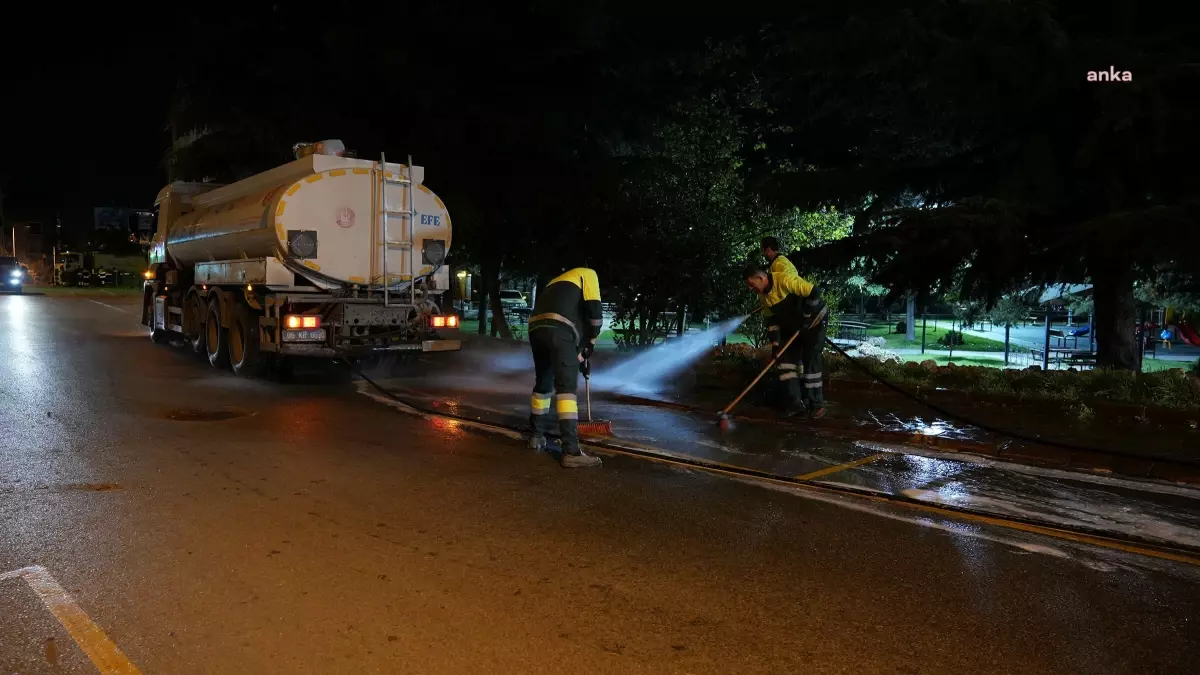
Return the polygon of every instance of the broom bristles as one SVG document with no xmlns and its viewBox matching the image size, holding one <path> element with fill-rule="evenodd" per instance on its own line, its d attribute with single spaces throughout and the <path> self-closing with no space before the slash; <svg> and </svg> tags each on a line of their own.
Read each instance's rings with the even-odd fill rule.
<svg viewBox="0 0 1200 675">
<path fill-rule="evenodd" d="M 612 435 L 612 431 L 611 422 L 603 420 L 595 420 L 591 421 L 579 421 L 577 427 L 579 435 L 594 436 L 607 436 Z"/>
</svg>

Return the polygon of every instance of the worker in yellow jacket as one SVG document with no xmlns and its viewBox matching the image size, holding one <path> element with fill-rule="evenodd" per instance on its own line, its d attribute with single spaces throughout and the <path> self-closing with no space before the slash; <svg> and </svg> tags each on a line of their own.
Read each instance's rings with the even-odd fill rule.
<svg viewBox="0 0 1200 675">
<path fill-rule="evenodd" d="M 536 371 L 535 384 L 531 400 L 531 434 L 528 441 L 530 449 L 542 449 L 547 446 L 546 434 L 555 427 L 549 416 L 552 394 L 555 402 L 562 454 L 562 466 L 569 468 L 597 466 L 601 464 L 600 458 L 584 454 L 580 447 L 578 433 L 578 406 L 576 392 L 581 363 L 586 366 L 602 329 L 603 319 L 597 274 L 590 268 L 578 267 L 569 270 L 552 280 L 537 296 L 529 322 L 529 336 Z"/>
<path fill-rule="evenodd" d="M 776 365 L 779 380 L 786 397 L 784 416 L 789 417 L 806 412 L 812 420 L 824 417 L 825 409 L 823 390 L 823 351 L 828 315 L 827 307 L 821 298 L 819 287 L 799 276 L 794 267 L 785 257 L 776 255 L 769 272 L 755 266 L 747 267 L 745 276 L 750 289 L 757 293 L 767 322 L 768 334 L 774 355 L 779 356 Z M 783 350 L 793 335 L 797 335 L 790 346 Z"/>
<path fill-rule="evenodd" d="M 766 237 L 761 240 L 760 245 L 761 251 L 769 264 L 767 273 L 772 274 L 777 272 L 798 275 L 793 263 L 785 256 L 781 252 L 778 240 L 774 237 Z"/>
</svg>

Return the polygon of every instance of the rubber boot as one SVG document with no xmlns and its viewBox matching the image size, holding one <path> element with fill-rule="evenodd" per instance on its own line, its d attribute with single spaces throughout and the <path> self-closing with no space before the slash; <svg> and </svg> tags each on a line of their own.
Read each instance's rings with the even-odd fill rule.
<svg viewBox="0 0 1200 675">
<path fill-rule="evenodd" d="M 806 412 L 807 410 L 803 395 L 801 381 L 798 379 L 791 379 L 783 382 L 785 393 L 785 408 L 783 413 L 783 417 L 788 418 L 793 418 Z"/>
<path fill-rule="evenodd" d="M 562 456 L 561 464 L 565 468 L 581 468 L 601 465 L 601 458 L 584 454 L 580 448 L 578 437 L 577 419 L 560 419 L 559 424 L 561 436 Z"/>
<path fill-rule="evenodd" d="M 531 432 L 527 442 L 527 447 L 532 450 L 539 451 L 545 450 L 548 446 L 548 442 L 546 434 L 550 429 L 551 421 L 548 414 L 536 415 L 530 414 L 530 422 Z"/>
<path fill-rule="evenodd" d="M 602 461 L 599 457 L 582 453 L 582 451 L 578 451 L 578 454 L 569 454 L 564 452 L 561 463 L 564 468 L 582 468 L 593 467 L 602 465 Z"/>
</svg>

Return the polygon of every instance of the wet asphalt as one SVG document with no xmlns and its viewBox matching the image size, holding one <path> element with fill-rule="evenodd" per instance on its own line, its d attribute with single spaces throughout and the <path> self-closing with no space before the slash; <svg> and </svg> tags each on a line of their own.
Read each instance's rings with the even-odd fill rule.
<svg viewBox="0 0 1200 675">
<path fill-rule="evenodd" d="M 0 673 L 90 673 L 98 670 L 30 583 L 4 573 L 37 565 L 60 583 L 75 607 L 143 673 L 991 673 L 1182 673 L 1200 658 L 1200 567 L 841 495 L 778 487 L 612 455 L 595 471 L 567 471 L 512 439 L 466 431 L 459 424 L 414 418 L 366 397 L 346 373 L 333 366 L 298 371 L 295 383 L 233 377 L 178 347 L 153 345 L 137 322 L 137 304 L 118 297 L 0 296 L 0 521 Z M 1043 476 L 884 449 L 888 456 L 823 478 L 890 489 L 973 494 L 1038 508 L 1060 496 L 1061 510 L 1078 513 L 1109 497 L 1080 501 L 1078 491 L 1107 492 L 1115 509 L 1184 514 L 1156 522 L 1189 529 L 1190 496 Z M 882 449 L 746 430 L 742 439 L 712 439 L 779 470 L 809 472 Z M 630 412 L 609 408 L 628 434 L 693 453 L 711 422 L 695 419 L 696 429 L 662 411 Z M 426 401 L 515 414 L 504 391 L 455 401 L 453 391 L 426 391 Z M 890 462 L 913 464 L 915 480 L 902 479 Z M 81 642 L 95 650 L 95 633 L 85 633 Z M 709 447 L 727 460 L 738 454 Z"/>
</svg>

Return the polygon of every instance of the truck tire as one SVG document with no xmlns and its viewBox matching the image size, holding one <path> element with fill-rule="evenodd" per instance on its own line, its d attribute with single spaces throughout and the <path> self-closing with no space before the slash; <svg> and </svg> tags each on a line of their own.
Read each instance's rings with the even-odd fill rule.
<svg viewBox="0 0 1200 675">
<path fill-rule="evenodd" d="M 245 375 L 253 373 L 258 367 L 260 362 L 260 346 L 259 317 L 250 307 L 243 303 L 236 303 L 232 324 L 227 331 L 229 358 L 233 372 L 238 375 Z"/>
<path fill-rule="evenodd" d="M 144 314 L 146 317 L 145 325 L 149 326 L 149 334 L 152 341 L 157 344 L 163 344 L 167 342 L 167 335 L 165 330 L 154 327 L 154 295 L 147 292 L 144 296 Z"/>
<path fill-rule="evenodd" d="M 205 327 L 205 344 L 206 352 L 210 365 L 216 368 L 223 368 L 229 365 L 228 343 L 228 331 L 220 325 L 220 309 L 219 302 L 214 298 L 208 305 Z"/>
<path fill-rule="evenodd" d="M 185 337 L 192 350 L 198 354 L 206 354 L 206 307 L 198 294 L 192 293 L 185 299 L 184 308 L 185 324 L 189 326 L 193 332 L 186 333 Z"/>
</svg>

